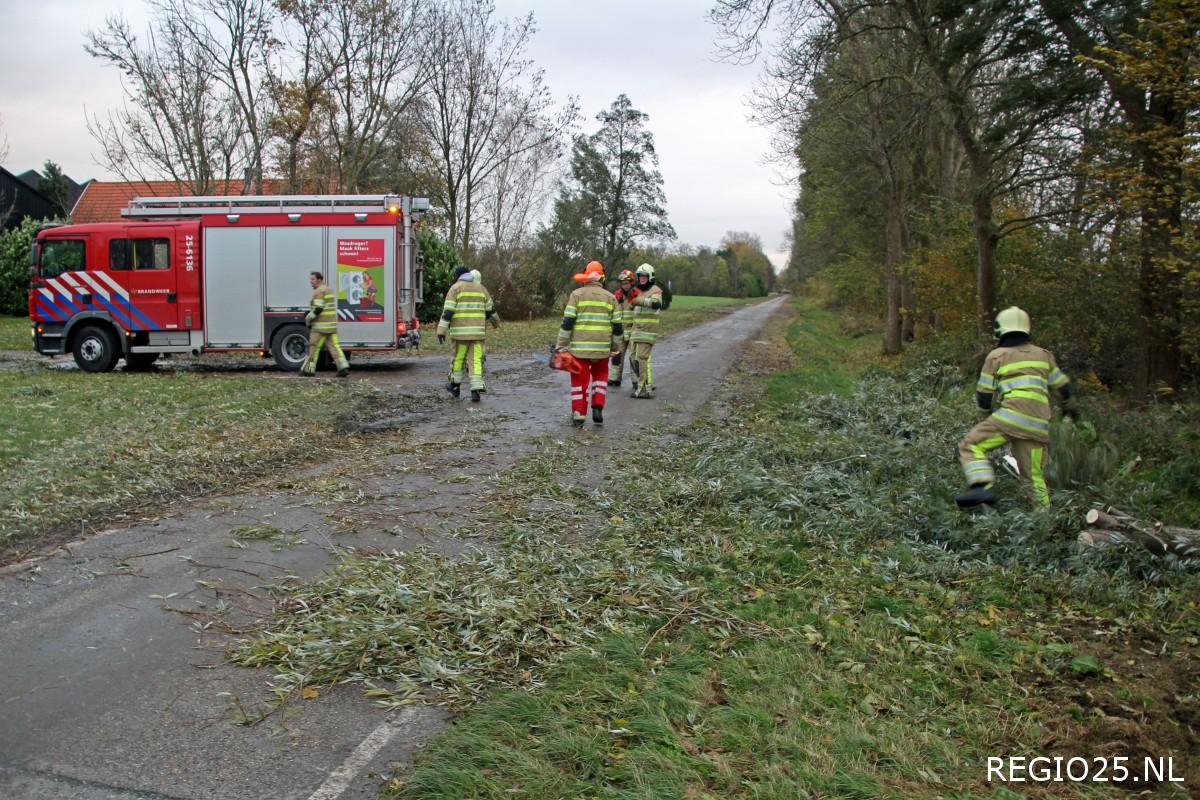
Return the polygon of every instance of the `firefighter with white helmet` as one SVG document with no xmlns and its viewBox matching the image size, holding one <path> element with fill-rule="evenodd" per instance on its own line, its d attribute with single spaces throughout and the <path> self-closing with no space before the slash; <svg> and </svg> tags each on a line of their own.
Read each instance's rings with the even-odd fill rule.
<svg viewBox="0 0 1200 800">
<path fill-rule="evenodd" d="M 631 396 L 635 398 L 652 398 L 654 390 L 651 361 L 651 351 L 658 335 L 661 309 L 665 306 L 662 289 L 655 283 L 655 270 L 649 263 L 642 263 L 635 271 L 636 285 L 631 293 L 629 302 L 632 307 L 632 324 L 630 339 L 633 350 L 630 361 L 634 376 L 634 390 Z"/>
<path fill-rule="evenodd" d="M 986 358 L 975 390 L 978 407 L 993 412 L 968 432 L 959 444 L 959 456 L 969 489 L 955 498 L 959 507 L 968 507 L 994 502 L 994 471 L 988 456 L 990 451 L 1007 443 L 1017 463 L 1021 479 L 1030 482 L 1041 505 L 1049 506 L 1050 501 L 1044 473 L 1048 457 L 1051 410 L 1050 389 L 1056 389 L 1064 403 L 1071 397 L 1069 379 L 1059 368 L 1053 354 L 1031 342 L 1031 319 L 1024 310 L 1014 306 L 1000 312 L 994 321 L 998 345 Z"/>
<path fill-rule="evenodd" d="M 338 316 L 336 295 L 324 281 L 323 274 L 314 270 L 310 275 L 310 285 L 314 290 L 310 303 L 310 310 L 304 318 L 310 330 L 309 335 L 310 342 L 308 358 L 301 370 L 301 375 L 307 377 L 315 375 L 316 368 L 322 346 L 326 349 L 336 365 L 338 377 L 346 377 L 349 372 L 349 364 L 340 346 L 337 331 Z"/>
<path fill-rule="evenodd" d="M 436 332 L 439 343 L 443 343 L 448 335 L 451 340 L 453 351 L 450 371 L 446 388 L 454 397 L 458 397 L 464 376 L 468 376 L 472 402 L 479 402 L 485 389 L 483 370 L 484 350 L 487 323 L 499 327 L 491 296 L 485 288 L 477 282 L 467 266 L 458 266 L 454 272 L 455 281 L 446 294 L 442 313 Z"/>
<path fill-rule="evenodd" d="M 622 323 L 623 331 L 619 352 L 612 357 L 608 381 L 608 386 L 620 386 L 623 375 L 624 362 L 630 343 L 630 338 L 633 319 L 633 310 L 630 296 L 634 290 L 635 277 L 633 271 L 625 269 L 618 273 L 619 288 L 612 294 L 617 302 L 617 312 Z"/>
</svg>

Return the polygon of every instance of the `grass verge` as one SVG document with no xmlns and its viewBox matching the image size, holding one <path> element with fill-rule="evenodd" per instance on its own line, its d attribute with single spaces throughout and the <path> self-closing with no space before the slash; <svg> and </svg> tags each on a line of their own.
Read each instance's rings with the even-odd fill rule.
<svg viewBox="0 0 1200 800">
<path fill-rule="evenodd" d="M 21 317 L 0 315 L 0 350 L 32 351 L 32 343 L 30 333 L 30 321 L 28 317 Z"/>
<path fill-rule="evenodd" d="M 1013 797 L 1017 794 L 986 778 L 991 756 L 1129 756 L 1140 769 L 1142 755 L 1170 758 L 1185 784 L 1019 784 L 1039 796 L 1117 796 L 1124 788 L 1182 798 L 1197 787 L 1200 651 L 1196 568 L 1131 552 L 1085 553 L 1071 544 L 1092 490 L 1059 488 L 1053 512 L 1031 511 L 1015 487 L 1006 486 L 1002 510 L 970 517 L 952 510 L 959 480 L 951 445 L 970 422 L 969 380 L 937 364 L 892 371 L 869 366 L 876 341 L 848 338 L 833 317 L 799 308 L 799 320 L 770 334 L 791 344 L 801 364 L 817 348 L 837 355 L 807 383 L 802 369 L 768 379 L 758 399 L 744 386 L 737 416 L 697 424 L 677 437 L 647 431 L 651 445 L 613 454 L 601 487 L 562 482 L 580 453 L 550 440 L 481 499 L 504 543 L 463 563 L 425 553 L 364 557 L 315 585 L 284 590 L 297 597 L 260 638 L 242 643 L 238 659 L 275 668 L 291 692 L 304 683 L 361 682 L 385 706 L 428 700 L 474 707 L 385 789 L 387 795 L 408 798 L 770 798 Z"/>
<path fill-rule="evenodd" d="M 174 496 L 195 494 L 308 457 L 340 418 L 378 404 L 374 391 L 357 383 L 346 386 L 329 381 L 281 381 L 243 376 L 204 376 L 177 372 L 88 374 L 30 366 L 0 373 L 0 483 L 8 487 L 0 504 L 0 550 L 7 550 L 65 527 L 79 534 L 95 519 Z"/>
</svg>

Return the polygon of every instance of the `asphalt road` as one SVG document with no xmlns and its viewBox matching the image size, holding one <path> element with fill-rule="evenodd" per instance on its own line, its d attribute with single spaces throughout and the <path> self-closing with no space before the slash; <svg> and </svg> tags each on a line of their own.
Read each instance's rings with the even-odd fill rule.
<svg viewBox="0 0 1200 800">
<path fill-rule="evenodd" d="M 486 400 L 477 405 L 438 394 L 446 364 L 428 358 L 405 362 L 403 358 L 356 364 L 353 380 L 370 380 L 388 391 L 424 391 L 425 401 L 401 420 L 408 445 L 427 444 L 414 455 L 396 450 L 381 471 L 357 477 L 367 499 L 305 490 L 325 477 L 341 477 L 348 466 L 334 457 L 288 483 L 272 475 L 241 492 L 187 501 L 0 572 L 0 798 L 39 800 L 210 800 L 374 798 L 394 764 L 404 764 L 449 718 L 441 709 L 421 706 L 390 715 L 374 707 L 355 686 L 338 687 L 292 704 L 252 727 L 233 724 L 239 709 L 258 707 L 267 696 L 269 673 L 223 663 L 227 634 L 190 612 L 226 604 L 231 625 L 270 608 L 263 588 L 286 575 L 315 576 L 332 563 L 336 546 L 405 549 L 424 544 L 452 553 L 464 545 L 449 532 L 463 520 L 454 512 L 464 487 L 439 480 L 449 469 L 482 481 L 531 450 L 541 432 L 583 437 L 585 446 L 601 447 L 633 426 L 686 422 L 703 409 L 743 346 L 755 338 L 782 298 L 737 310 L 722 319 L 663 338 L 653 353 L 657 399 L 633 400 L 624 392 L 611 394 L 606 426 L 570 429 L 567 378 L 529 359 L 490 358 Z M 245 549 L 231 546 L 231 529 L 251 524 L 304 532 L 300 542 L 244 541 Z M 487 449 L 464 454 L 448 444 L 482 426 L 487 425 Z"/>
</svg>

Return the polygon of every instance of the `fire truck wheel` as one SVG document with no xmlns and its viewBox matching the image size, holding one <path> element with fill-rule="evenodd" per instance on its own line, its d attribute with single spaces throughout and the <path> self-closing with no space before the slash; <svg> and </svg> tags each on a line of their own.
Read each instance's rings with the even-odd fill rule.
<svg viewBox="0 0 1200 800">
<path fill-rule="evenodd" d="M 74 336 L 72 350 L 75 362 L 82 370 L 90 372 L 104 372 L 111 371 L 117 363 L 119 356 L 115 338 L 110 329 L 96 326 L 87 326 Z"/>
<path fill-rule="evenodd" d="M 158 353 L 130 353 L 125 356 L 126 365 L 125 367 L 126 371 L 131 371 L 146 370 L 153 366 L 159 357 Z"/>
<path fill-rule="evenodd" d="M 284 326 L 277 331 L 272 340 L 272 354 L 277 364 L 281 369 L 289 371 L 299 371 L 307 358 L 309 344 L 307 330 L 304 325 L 295 324 Z"/>
</svg>

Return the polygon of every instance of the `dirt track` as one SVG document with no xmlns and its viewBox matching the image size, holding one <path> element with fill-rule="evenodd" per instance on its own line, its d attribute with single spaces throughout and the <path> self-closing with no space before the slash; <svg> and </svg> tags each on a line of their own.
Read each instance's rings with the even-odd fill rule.
<svg viewBox="0 0 1200 800">
<path fill-rule="evenodd" d="M 387 717 L 362 697 L 359 687 L 342 687 L 301 702 L 250 728 L 230 722 L 238 707 L 261 703 L 269 674 L 222 664 L 223 636 L 191 612 L 227 604 L 231 623 L 263 609 L 264 587 L 286 575 L 311 576 L 329 566 L 338 547 L 408 549 L 422 544 L 452 553 L 464 545 L 453 532 L 471 522 L 458 511 L 457 497 L 536 447 L 538 434 L 581 437 L 585 446 L 601 447 L 634 428 L 688 422 L 705 406 L 744 344 L 753 339 L 781 300 L 771 300 L 664 339 L 653 355 L 658 395 L 654 401 L 631 400 L 626 389 L 610 397 L 607 425 L 576 431 L 568 425 L 567 379 L 526 358 L 491 357 L 485 402 L 451 401 L 440 388 L 446 367 L 442 359 L 391 357 L 356 362 L 352 380 L 370 380 L 396 401 L 357 425 L 362 435 L 354 449 L 298 475 L 269 476 L 241 493 L 203 498 L 63 548 L 50 557 L 4 569 L 0 582 L 0 798 L 220 798 L 373 798 L 391 763 L 404 762 L 447 718 L 436 708 L 418 708 Z M 279 535 L 238 537 L 245 532 L 279 531 Z"/>
</svg>

